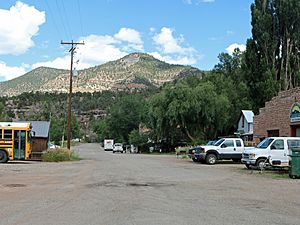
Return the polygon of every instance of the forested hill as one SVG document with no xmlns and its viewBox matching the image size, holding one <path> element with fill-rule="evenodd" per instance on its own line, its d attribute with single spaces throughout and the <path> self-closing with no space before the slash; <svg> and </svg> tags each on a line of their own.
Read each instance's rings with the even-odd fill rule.
<svg viewBox="0 0 300 225">
<path fill-rule="evenodd" d="M 79 71 L 79 75 L 74 79 L 73 92 L 90 92 L 90 93 L 108 90 L 116 91 L 137 90 L 145 89 L 152 86 L 158 87 L 164 83 L 183 78 L 186 75 L 194 75 L 198 77 L 202 76 L 201 70 L 189 66 L 175 65 L 169 64 L 159 60 L 147 54 L 139 53 L 132 53 L 118 60 L 109 62 L 101 65 Z M 0 83 L 1 92 L 0 96 L 15 96 L 25 92 L 60 92 L 58 93 L 68 92 L 69 86 L 69 70 L 61 70 L 52 68 L 40 67 L 29 72 L 24 75 L 14 79 Z"/>
</svg>

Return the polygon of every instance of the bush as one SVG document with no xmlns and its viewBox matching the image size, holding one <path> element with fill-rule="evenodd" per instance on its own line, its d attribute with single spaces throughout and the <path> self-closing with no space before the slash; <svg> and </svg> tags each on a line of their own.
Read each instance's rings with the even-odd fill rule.
<svg viewBox="0 0 300 225">
<path fill-rule="evenodd" d="M 188 154 L 189 148 L 191 147 L 187 146 L 185 147 L 181 147 L 175 148 L 175 152 L 177 156 L 178 155 L 185 153 L 183 154 Z"/>
<path fill-rule="evenodd" d="M 43 153 L 42 157 L 42 161 L 47 162 L 54 162 L 71 161 L 78 160 L 80 159 L 78 155 L 75 153 L 67 149 L 61 148 L 58 149 L 48 150 L 47 151 Z"/>
</svg>

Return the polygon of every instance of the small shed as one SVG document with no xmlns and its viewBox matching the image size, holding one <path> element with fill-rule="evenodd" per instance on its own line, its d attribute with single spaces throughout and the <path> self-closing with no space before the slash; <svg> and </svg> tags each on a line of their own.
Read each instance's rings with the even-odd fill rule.
<svg viewBox="0 0 300 225">
<path fill-rule="evenodd" d="M 32 158 L 35 159 L 33 158 L 39 159 L 41 155 L 42 152 L 48 149 L 49 134 L 50 126 L 50 122 L 48 121 L 30 121 L 30 122 L 32 126 L 32 130 L 35 134 L 34 138 L 33 136 L 32 151 Z"/>
<path fill-rule="evenodd" d="M 237 133 L 241 135 L 242 138 L 246 141 L 252 141 L 253 139 L 253 121 L 254 113 L 250 110 L 242 110 L 240 116 L 240 120 L 239 118 Z"/>
</svg>

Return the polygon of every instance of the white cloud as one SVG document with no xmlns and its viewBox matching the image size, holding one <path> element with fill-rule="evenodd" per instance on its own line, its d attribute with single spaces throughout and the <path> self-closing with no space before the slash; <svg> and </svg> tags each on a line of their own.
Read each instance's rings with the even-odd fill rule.
<svg viewBox="0 0 300 225">
<path fill-rule="evenodd" d="M 153 39 L 155 46 L 156 44 L 157 50 L 162 53 L 155 52 L 150 54 L 152 54 L 155 58 L 155 55 L 160 59 L 165 61 L 169 63 L 178 64 L 196 64 L 200 57 L 198 53 L 194 48 L 187 46 L 188 47 L 183 47 L 185 40 L 183 36 L 184 35 L 179 35 L 179 37 L 174 37 L 172 29 L 165 27 L 163 27 L 160 32 L 160 33 L 154 35 Z"/>
<path fill-rule="evenodd" d="M 0 55 L 7 54 L 12 54 L 16 55 L 24 53 L 30 48 L 34 46 L 34 41 L 33 43 L 32 37 L 38 34 L 39 26 L 45 23 L 45 12 L 38 11 L 35 7 L 25 4 L 19 1 L 17 1 L 15 6 L 13 6 L 8 10 L 0 9 Z"/>
<path fill-rule="evenodd" d="M 192 0 L 183 0 L 183 2 L 190 5 L 191 3 L 192 5 Z"/>
<path fill-rule="evenodd" d="M 132 29 L 126 28 L 121 28 L 119 32 L 112 36 L 108 35 L 91 35 L 84 37 L 80 38 L 80 40 L 84 40 L 85 45 L 78 45 L 76 51 L 75 58 L 74 62 L 79 61 L 78 65 L 74 64 L 77 69 L 82 69 L 105 63 L 106 62 L 118 59 L 128 54 L 133 51 L 143 51 L 143 42 L 138 31 Z M 33 68 L 44 66 L 65 69 L 69 69 L 70 65 L 70 57 L 69 53 L 62 57 L 59 57 L 53 60 L 44 62 L 40 62 L 33 64 Z"/>
<path fill-rule="evenodd" d="M 4 77 L 5 80 L 10 80 L 26 73 L 26 70 L 28 67 L 29 66 L 24 64 L 20 67 L 12 67 L 8 66 L 5 62 L 0 61 L 0 77 Z"/>
<path fill-rule="evenodd" d="M 201 56 L 196 57 L 192 56 L 180 56 L 172 55 L 174 56 L 168 55 L 162 55 L 158 52 L 150 52 L 149 54 L 158 59 L 165 62 L 172 64 L 176 64 L 189 65 L 196 64 L 201 57 Z"/>
<path fill-rule="evenodd" d="M 180 40 L 182 43 L 182 40 L 175 39 L 173 36 L 173 32 L 170 28 L 164 27 L 163 26 L 160 33 L 155 35 L 153 38 L 155 44 L 161 47 L 161 50 L 165 53 L 181 53 L 186 50 L 182 48 L 179 44 Z"/>
<path fill-rule="evenodd" d="M 63 57 L 59 57 L 51 61 L 39 62 L 36 63 L 32 65 L 32 69 L 33 69 L 44 66 L 45 67 L 51 67 L 59 69 L 69 69 L 70 65 L 70 56 L 67 56 L 67 55 Z"/>
<path fill-rule="evenodd" d="M 139 32 L 133 29 L 127 28 L 121 28 L 119 32 L 113 36 L 116 38 L 116 39 L 121 41 L 128 42 L 130 47 L 137 50 L 142 51 L 143 51 L 143 42 L 141 38 L 141 36 Z"/>
<path fill-rule="evenodd" d="M 237 48 L 242 52 L 246 50 L 246 46 L 247 45 L 234 43 L 232 44 L 226 48 L 226 50 L 228 53 L 228 54 L 232 55 L 235 49 Z"/>
</svg>

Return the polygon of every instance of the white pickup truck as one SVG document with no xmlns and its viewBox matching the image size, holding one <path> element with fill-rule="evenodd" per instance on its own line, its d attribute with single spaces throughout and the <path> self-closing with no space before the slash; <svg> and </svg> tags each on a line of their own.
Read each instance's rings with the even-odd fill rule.
<svg viewBox="0 0 300 225">
<path fill-rule="evenodd" d="M 220 139 L 212 145 L 210 145 L 200 146 L 195 148 L 191 148 L 189 151 L 189 157 L 193 159 L 193 161 L 200 162 L 206 162 L 206 163 L 211 165 L 215 164 L 218 160 L 228 159 L 232 159 L 234 161 L 240 161 L 242 157 L 242 153 L 243 153 L 245 149 L 243 140 L 240 138 L 223 138 L 221 139 Z"/>
<path fill-rule="evenodd" d="M 253 166 L 260 168 L 264 168 L 268 163 L 272 166 L 287 167 L 289 164 L 289 157 L 291 148 L 300 148 L 300 137 L 268 137 L 262 141 L 254 148 L 245 150 L 242 157 L 242 163 L 249 169 Z"/>
</svg>

